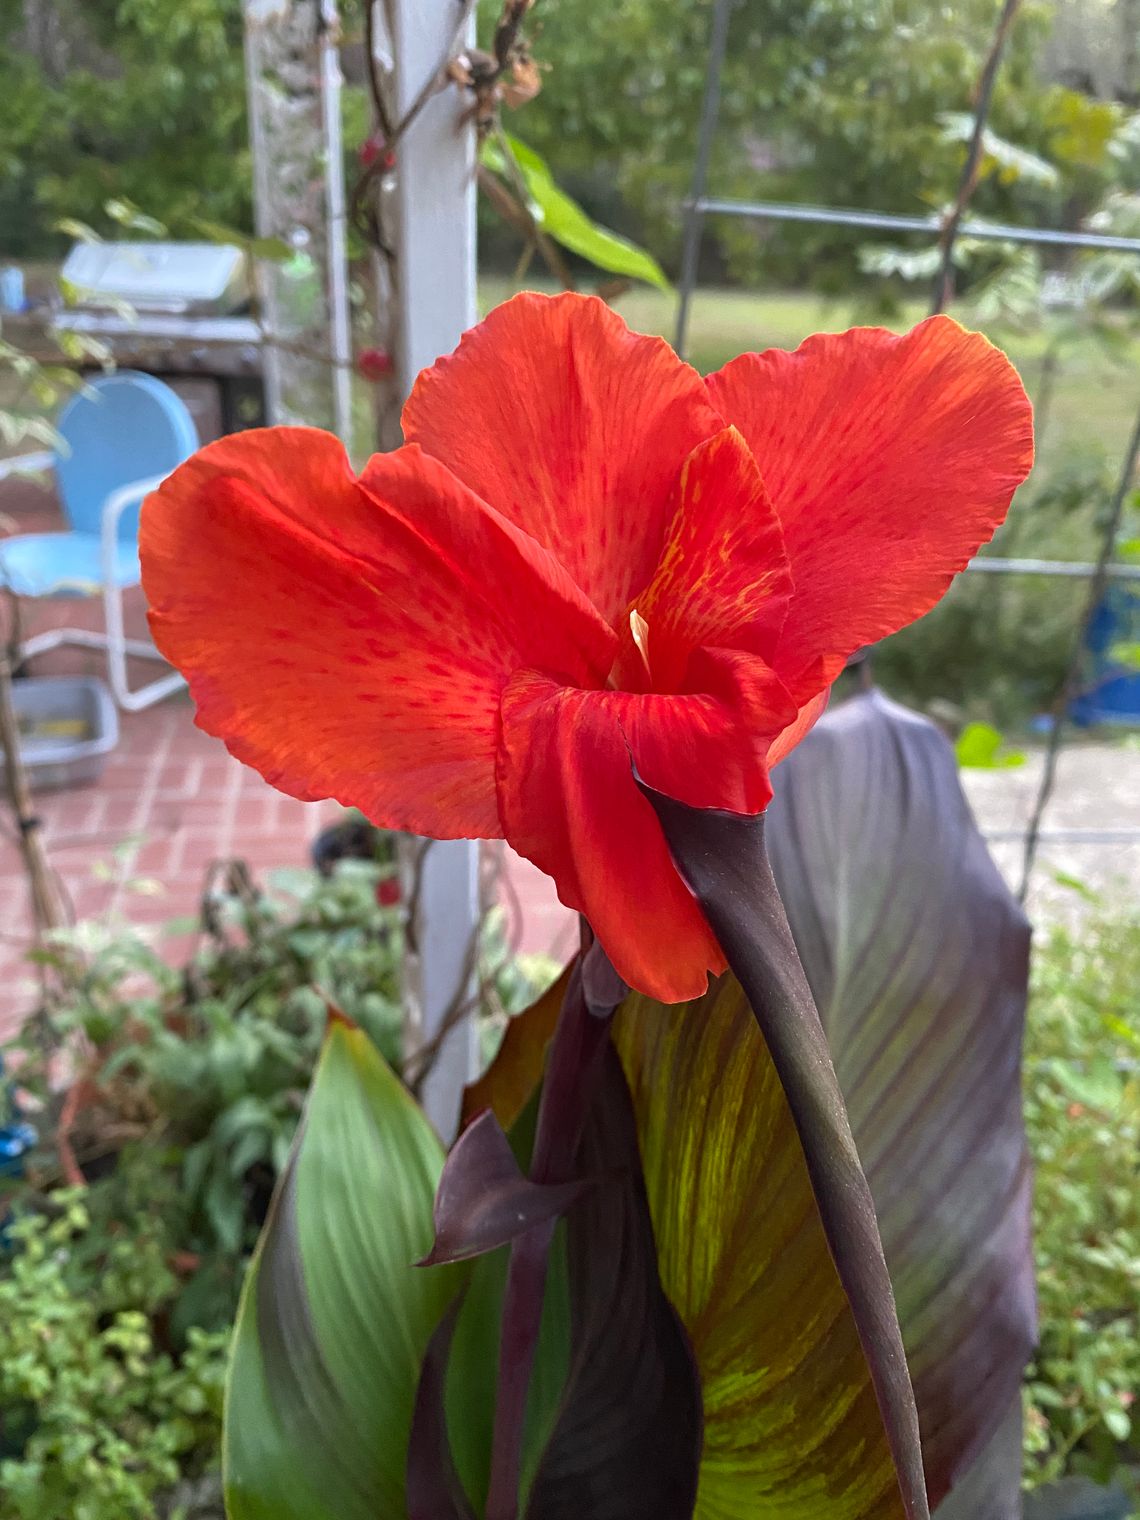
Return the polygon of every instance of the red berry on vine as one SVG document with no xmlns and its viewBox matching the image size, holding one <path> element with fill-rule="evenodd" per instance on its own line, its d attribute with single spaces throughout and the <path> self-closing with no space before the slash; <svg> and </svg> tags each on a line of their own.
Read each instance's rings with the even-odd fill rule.
<svg viewBox="0 0 1140 1520">
<path fill-rule="evenodd" d="M 369 347 L 360 351 L 357 360 L 357 372 L 365 379 L 374 383 L 378 383 L 390 377 L 394 372 L 394 362 L 391 355 L 385 349 L 378 347 Z"/>
<path fill-rule="evenodd" d="M 358 160 L 362 167 L 367 168 L 380 159 L 384 169 L 389 170 L 395 167 L 396 159 L 394 151 L 388 148 L 383 137 L 371 136 L 362 143 L 358 150 Z"/>
</svg>

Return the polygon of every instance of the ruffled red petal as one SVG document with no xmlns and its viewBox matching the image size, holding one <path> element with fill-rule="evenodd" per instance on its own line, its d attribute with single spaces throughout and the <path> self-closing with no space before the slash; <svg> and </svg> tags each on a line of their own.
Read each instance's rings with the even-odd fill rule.
<svg viewBox="0 0 1140 1520">
<path fill-rule="evenodd" d="M 702 912 L 675 869 L 656 816 L 633 780 L 633 765 L 648 785 L 691 805 L 757 813 L 771 799 L 765 757 L 770 739 L 794 717 L 795 709 L 777 678 L 758 658 L 719 652 L 705 653 L 695 665 L 706 690 L 673 695 L 569 689 L 533 672 L 516 676 L 504 691 L 498 777 L 500 811 L 507 842 L 554 878 L 562 902 L 585 914 L 620 975 L 631 985 L 666 1002 L 697 996 L 725 963 Z"/>
<path fill-rule="evenodd" d="M 709 394 L 726 419 L 740 429 L 751 448 L 781 522 L 795 589 L 775 663 L 789 681 L 819 656 L 842 657 L 899 629 L 929 610 L 1004 518 L 1014 491 L 1030 470 L 1033 454 L 1031 408 L 1015 369 L 997 348 L 946 317 L 933 317 L 900 338 L 877 328 L 809 338 L 795 351 L 742 356 L 708 379 Z"/>
<path fill-rule="evenodd" d="M 503 304 L 463 338 L 457 350 L 420 375 L 403 412 L 404 435 L 443 462 L 478 494 L 551 551 L 609 621 L 616 621 L 632 598 L 646 586 L 660 557 L 680 467 L 695 445 L 723 427 L 696 372 L 680 361 L 664 340 L 631 333 L 619 316 L 597 298 L 569 294 L 552 297 L 524 293 Z"/>
<path fill-rule="evenodd" d="M 275 429 L 237 434 L 200 451 L 145 503 L 141 534 L 144 578 L 155 642 L 188 678 L 201 725 L 279 788 L 307 800 L 332 796 L 388 826 L 445 837 L 500 835 L 494 775 L 501 691 L 514 671 L 540 660 L 566 680 L 597 684 L 612 661 L 615 637 L 548 554 L 491 510 L 435 461 L 410 448 L 371 461 L 363 483 L 355 478 L 339 441 L 313 429 Z"/>
<path fill-rule="evenodd" d="M 674 495 L 674 509 L 662 558 L 646 591 L 637 597 L 637 612 L 647 626 L 647 644 L 654 689 L 669 691 L 681 686 L 691 654 L 701 646 L 725 646 L 771 658 L 784 622 L 793 589 L 781 529 L 751 452 L 736 428 L 728 428 L 697 446 L 684 463 Z"/>
</svg>

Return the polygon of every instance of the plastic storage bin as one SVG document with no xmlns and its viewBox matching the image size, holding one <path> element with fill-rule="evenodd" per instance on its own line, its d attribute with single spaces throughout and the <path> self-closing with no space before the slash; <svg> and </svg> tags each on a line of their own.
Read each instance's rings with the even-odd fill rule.
<svg viewBox="0 0 1140 1520">
<path fill-rule="evenodd" d="M 1134 581 L 1111 586 L 1096 610 L 1088 630 L 1087 649 L 1090 656 L 1091 678 L 1086 689 L 1077 696 L 1070 707 L 1070 715 L 1078 725 L 1106 724 L 1140 726 L 1140 673 L 1114 658 L 1116 645 L 1140 645 L 1140 591 Z"/>
<path fill-rule="evenodd" d="M 30 786 L 38 790 L 91 784 L 100 777 L 108 754 L 115 748 L 119 738 L 118 716 L 111 694 L 102 681 L 89 677 L 47 677 L 21 679 L 12 683 L 13 704 L 21 739 L 21 753 Z"/>
</svg>

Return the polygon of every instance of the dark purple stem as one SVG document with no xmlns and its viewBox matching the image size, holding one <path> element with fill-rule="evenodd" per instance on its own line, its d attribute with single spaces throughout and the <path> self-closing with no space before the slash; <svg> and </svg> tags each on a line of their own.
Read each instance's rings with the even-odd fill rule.
<svg viewBox="0 0 1140 1520">
<path fill-rule="evenodd" d="M 521 1449 L 528 1393 L 543 1307 L 549 1252 L 554 1232 L 553 1222 L 531 1230 L 512 1243 L 504 1298 L 489 1492 L 485 1520 L 516 1520 L 521 1466 Z"/>
<path fill-rule="evenodd" d="M 570 1181 L 588 1109 L 609 1037 L 613 1014 L 626 991 L 598 944 L 590 939 L 571 976 L 548 1057 L 538 1115 L 530 1173 L 532 1181 L 546 1184 Z M 503 1306 L 491 1470 L 486 1520 L 517 1520 L 523 1432 L 527 1399 L 541 1322 L 553 1224 L 544 1224 L 517 1238 L 512 1244 Z"/>
</svg>

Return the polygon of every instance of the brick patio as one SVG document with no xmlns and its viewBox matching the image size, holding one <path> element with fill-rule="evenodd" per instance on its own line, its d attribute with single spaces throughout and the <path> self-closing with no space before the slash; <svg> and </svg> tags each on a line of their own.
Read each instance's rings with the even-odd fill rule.
<svg viewBox="0 0 1140 1520">
<path fill-rule="evenodd" d="M 97 785 L 35 794 L 47 847 L 76 919 L 128 920 L 161 936 L 163 924 L 196 913 L 207 868 L 216 859 L 240 855 L 259 876 L 276 867 L 307 864 L 310 841 L 323 823 L 340 812 L 334 804 L 303 804 L 276 791 L 229 756 L 221 744 L 195 727 L 189 697 L 180 693 L 139 714 L 120 714 L 120 741 Z M 0 1037 L 27 1011 L 36 986 L 24 954 L 30 938 L 27 892 L 18 851 L 7 818 L 0 844 Z M 547 879 L 527 863 L 507 853 L 511 895 L 521 907 L 521 951 L 569 955 L 574 943 L 574 924 Z M 0 485 L 0 509 L 22 533 L 59 525 L 52 497 L 30 483 L 10 479 Z M 61 625 L 99 627 L 101 610 L 97 602 L 72 601 L 30 610 L 27 631 Z M 83 650 L 57 650 L 35 661 L 34 674 L 101 673 L 101 655 Z M 140 591 L 127 602 L 127 635 L 143 636 L 146 618 Z M 154 664 L 141 661 L 132 678 L 138 685 L 157 672 Z M 166 939 L 170 955 L 177 955 L 183 944 Z"/>
</svg>

